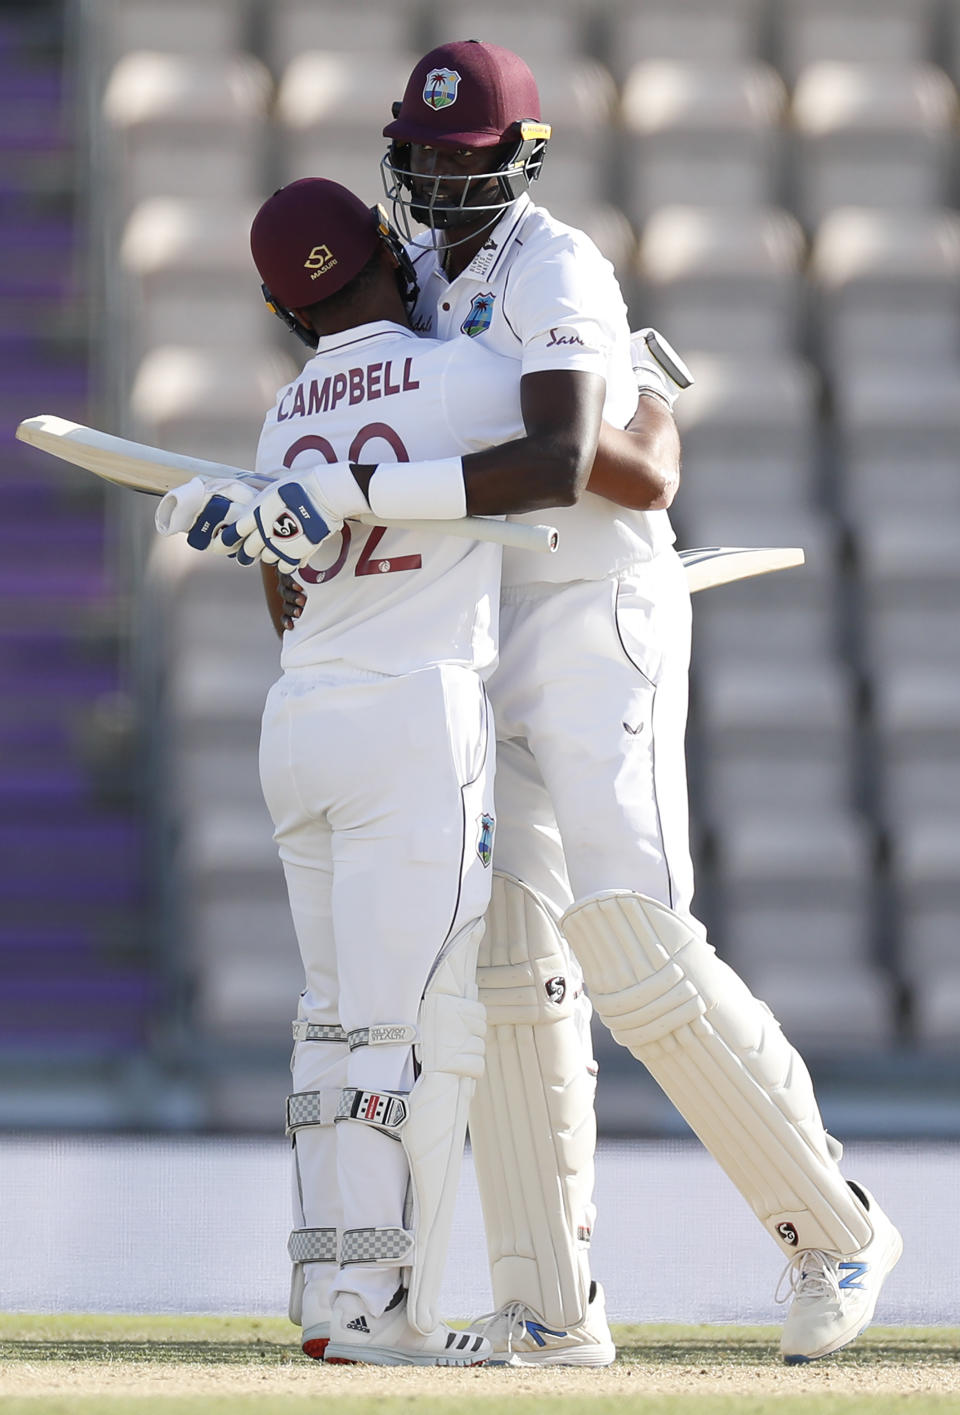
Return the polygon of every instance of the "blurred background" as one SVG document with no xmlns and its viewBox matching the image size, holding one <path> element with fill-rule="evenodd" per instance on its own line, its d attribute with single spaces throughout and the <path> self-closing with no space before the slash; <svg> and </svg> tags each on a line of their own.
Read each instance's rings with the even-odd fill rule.
<svg viewBox="0 0 960 1415">
<path fill-rule="evenodd" d="M 299 175 L 327 175 L 378 201 L 381 130 L 415 60 L 435 42 L 474 36 L 515 48 L 532 65 L 554 133 L 535 199 L 589 232 L 616 266 L 635 327 L 654 324 L 681 351 L 697 380 L 678 405 L 686 462 L 673 516 L 680 544 L 803 545 L 807 567 L 697 596 L 689 756 L 700 913 L 720 951 L 771 1006 L 811 1065 L 828 1125 L 845 1138 L 950 1139 L 960 1134 L 960 254 L 957 87 L 960 76 L 960 0 L 538 0 L 362 0 L 0 0 L 0 466 L 7 533 L 0 565 L 0 1126 L 10 1132 L 119 1132 L 280 1136 L 300 967 L 255 766 L 259 714 L 279 656 L 255 574 L 155 540 L 152 499 L 117 490 L 13 440 L 19 420 L 46 411 L 169 449 L 251 466 L 262 413 L 298 367 L 297 348 L 263 306 L 247 243 L 250 218 L 267 193 Z M 609 1137 L 680 1137 L 685 1128 L 636 1063 L 599 1034 L 601 1129 Z"/>
</svg>

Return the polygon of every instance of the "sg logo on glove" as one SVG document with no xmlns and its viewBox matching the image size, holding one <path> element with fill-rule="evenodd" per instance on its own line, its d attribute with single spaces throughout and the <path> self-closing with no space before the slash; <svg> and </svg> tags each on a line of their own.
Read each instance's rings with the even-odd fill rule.
<svg viewBox="0 0 960 1415">
<path fill-rule="evenodd" d="M 274 522 L 271 534 L 271 538 L 284 540 L 289 539 L 301 533 L 302 527 L 293 514 L 288 510 L 282 513 Z"/>
</svg>

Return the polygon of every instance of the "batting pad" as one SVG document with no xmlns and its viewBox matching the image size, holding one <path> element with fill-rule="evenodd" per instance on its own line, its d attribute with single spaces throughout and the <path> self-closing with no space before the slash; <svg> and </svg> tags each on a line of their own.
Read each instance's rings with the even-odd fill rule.
<svg viewBox="0 0 960 1415">
<path fill-rule="evenodd" d="M 290 1321 L 307 1329 L 328 1315 L 330 1287 L 337 1270 L 337 1236 L 342 1214 L 336 1179 L 334 1120 L 346 1069 L 347 1046 L 342 1028 L 298 1020 L 293 1023 L 294 1045 L 292 1064 L 294 1083 L 304 1087 L 286 1098 L 286 1133 L 292 1141 L 292 1202 L 294 1227 L 287 1246 L 292 1265 L 289 1311 Z"/>
<path fill-rule="evenodd" d="M 437 1328 L 439 1294 L 449 1243 L 466 1135 L 467 1119 L 475 1082 L 483 1070 L 485 1025 L 484 1009 L 476 998 L 476 959 L 482 924 L 473 924 L 455 937 L 434 969 L 421 1000 L 416 1030 L 406 1029 L 420 1038 L 414 1050 L 420 1074 L 408 1093 L 362 1091 L 349 1087 L 342 1090 L 335 1123 L 368 1125 L 402 1144 L 409 1169 L 408 1229 L 345 1230 L 341 1247 L 341 1263 L 357 1262 L 402 1268 L 408 1290 L 407 1319 L 424 1336 Z M 397 1045 L 410 1045 L 401 1026 L 387 1028 Z M 367 1235 L 361 1243 L 354 1236 Z"/>
<path fill-rule="evenodd" d="M 580 1323 L 586 1316 L 590 1282 L 588 1247 L 595 1214 L 592 1202 L 596 1132 L 594 1108 L 595 1068 L 589 1036 L 590 1007 L 579 986 L 579 972 L 553 919 L 534 891 L 513 877 L 495 871 L 478 972 L 480 998 L 487 1010 L 486 1065 L 470 1111 L 471 1144 L 484 1215 L 495 1308 L 516 1300 L 531 1306 L 548 1326 L 563 1328 Z"/>
<path fill-rule="evenodd" d="M 580 962 L 596 1009 L 616 1040 L 640 1059 L 788 1256 L 813 1247 L 842 1257 L 860 1251 L 873 1237 L 869 1218 L 838 1170 L 839 1145 L 824 1132 L 809 1074 L 801 1058 L 784 1037 L 772 1013 L 717 956 L 702 934 L 658 901 L 638 894 L 609 890 L 574 904 L 560 923 Z"/>
</svg>

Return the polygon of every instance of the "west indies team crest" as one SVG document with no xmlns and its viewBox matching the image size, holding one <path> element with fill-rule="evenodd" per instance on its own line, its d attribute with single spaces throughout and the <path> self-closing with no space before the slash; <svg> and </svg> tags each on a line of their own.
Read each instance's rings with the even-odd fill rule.
<svg viewBox="0 0 960 1415">
<path fill-rule="evenodd" d="M 422 95 L 425 103 L 434 110 L 443 110 L 456 102 L 461 75 L 456 71 L 443 68 L 432 69 L 427 76 Z"/>
<path fill-rule="evenodd" d="M 484 292 L 473 297 L 470 310 L 460 327 L 461 331 L 470 337 L 475 337 L 486 331 L 490 326 L 492 319 L 495 296 L 490 292 Z"/>
<path fill-rule="evenodd" d="M 492 857 L 493 841 L 495 821 L 491 815 L 484 813 L 479 819 L 479 836 L 477 846 L 477 853 L 484 867 L 489 867 Z"/>
</svg>

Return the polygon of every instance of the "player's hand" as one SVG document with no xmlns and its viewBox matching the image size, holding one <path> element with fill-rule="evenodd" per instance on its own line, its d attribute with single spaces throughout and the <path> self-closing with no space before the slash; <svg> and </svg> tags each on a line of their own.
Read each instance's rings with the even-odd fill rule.
<svg viewBox="0 0 960 1415">
<path fill-rule="evenodd" d="M 327 464 L 299 475 L 286 472 L 279 474 L 231 524 L 226 526 L 221 536 L 224 546 L 243 563 L 250 564 L 257 560 L 277 566 L 281 570 L 292 571 L 307 563 L 323 540 L 340 529 L 348 516 L 369 512 L 369 504 L 356 482 L 347 463 Z"/>
<path fill-rule="evenodd" d="M 278 570 L 277 579 L 281 608 L 281 623 L 284 630 L 289 630 L 294 627 L 295 621 L 299 618 L 306 603 L 306 597 L 299 582 L 290 575 Z"/>
<path fill-rule="evenodd" d="M 248 482 L 237 479 L 207 480 L 198 477 L 168 493 L 162 499 L 155 514 L 155 524 L 159 533 L 166 536 L 185 532 L 189 546 L 198 550 L 212 550 L 216 553 L 227 554 L 232 552 L 222 542 L 220 533 L 254 500 L 264 485 L 264 480 L 252 477 Z"/>
</svg>

